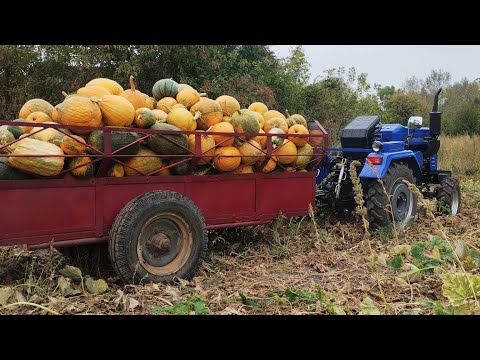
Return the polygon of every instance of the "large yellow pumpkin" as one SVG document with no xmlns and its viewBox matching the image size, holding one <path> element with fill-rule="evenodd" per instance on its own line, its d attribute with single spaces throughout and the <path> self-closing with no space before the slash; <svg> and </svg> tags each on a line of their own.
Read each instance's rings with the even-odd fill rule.
<svg viewBox="0 0 480 360">
<path fill-rule="evenodd" d="M 166 121 L 168 114 L 162 110 L 157 109 L 153 109 L 152 111 L 154 115 L 157 122 L 166 122 Z"/>
<path fill-rule="evenodd" d="M 213 136 L 206 134 L 202 134 L 199 138 L 201 144 L 201 148 L 202 156 L 197 165 L 203 165 L 211 160 L 215 153 L 215 141 Z M 188 138 L 188 142 L 189 150 L 195 153 L 195 135 L 191 134 Z"/>
<path fill-rule="evenodd" d="M 266 105 L 260 102 L 253 102 L 248 108 L 248 110 L 250 110 L 254 111 L 263 115 L 264 113 L 268 111 L 268 109 Z"/>
<path fill-rule="evenodd" d="M 164 97 L 157 102 L 157 109 L 161 110 L 168 114 L 171 110 L 172 107 L 177 104 L 177 102 L 175 98 L 169 97 Z"/>
<path fill-rule="evenodd" d="M 133 76 L 130 76 L 129 81 L 130 85 L 130 89 L 126 90 L 119 94 L 119 96 L 121 96 L 128 100 L 134 107 L 135 110 L 146 107 L 146 102 L 145 95 L 139 91 L 135 89 L 134 79 Z"/>
<path fill-rule="evenodd" d="M 45 100 L 36 98 L 38 99 L 32 99 L 26 102 L 22 107 L 19 113 L 19 118 L 22 119 L 26 119 L 31 113 L 36 112 L 42 112 L 46 114 L 51 117 L 52 116 L 53 106 Z"/>
<path fill-rule="evenodd" d="M 283 142 L 283 144 L 274 150 L 273 153 L 276 157 L 278 162 L 281 164 L 289 164 L 295 161 L 297 157 L 297 149 L 295 145 L 292 141 L 288 140 L 287 140 Z"/>
<path fill-rule="evenodd" d="M 234 170 L 240 166 L 241 160 L 240 153 L 238 149 L 232 146 L 227 146 L 225 147 L 220 147 L 216 148 L 214 155 L 214 165 L 218 170 L 227 172 Z"/>
<path fill-rule="evenodd" d="M 233 97 L 228 95 L 222 95 L 215 100 L 221 107 L 224 115 L 229 116 L 231 116 L 236 112 L 240 110 L 240 105 L 238 101 Z"/>
<path fill-rule="evenodd" d="M 285 134 L 288 132 L 288 127 L 287 123 L 285 119 L 280 117 L 275 117 L 277 118 L 271 118 L 265 121 L 264 128 L 263 128 L 266 133 L 269 133 L 271 129 L 276 128 L 282 129 Z"/>
<path fill-rule="evenodd" d="M 111 95 L 117 95 L 122 94 L 123 90 L 122 86 L 115 81 L 107 78 L 95 78 L 85 85 L 88 86 L 98 86 L 103 87 L 109 91 Z"/>
<path fill-rule="evenodd" d="M 29 115 L 28 116 L 25 121 L 28 122 L 39 123 L 50 122 L 52 121 L 51 117 L 44 113 L 39 111 L 35 111 L 37 112 L 34 112 Z M 30 132 L 32 129 L 32 127 L 22 126 L 20 126 L 24 133 L 26 132 Z"/>
<path fill-rule="evenodd" d="M 308 135 L 309 133 L 308 129 L 304 126 L 299 124 L 295 124 L 288 129 L 288 134 L 291 134 L 291 136 L 288 136 L 288 140 L 289 138 L 296 146 L 300 147 L 305 145 L 308 141 L 308 137 L 296 137 L 293 135 Z"/>
<path fill-rule="evenodd" d="M 108 126 L 129 126 L 133 123 L 135 116 L 135 109 L 133 105 L 125 98 L 121 96 L 115 95 L 106 95 L 97 101 L 100 108 L 104 123 Z"/>
<path fill-rule="evenodd" d="M 176 97 L 176 101 L 181 104 L 183 104 L 189 110 L 192 106 L 200 101 L 200 96 L 198 92 L 196 90 L 192 89 L 186 89 L 179 91 L 179 92 Z"/>
<path fill-rule="evenodd" d="M 90 99 L 86 97 L 75 95 L 68 97 L 61 103 L 56 106 L 52 112 L 52 120 L 64 125 L 91 126 L 97 127 L 102 125 L 102 114 L 98 105 Z M 81 135 L 91 133 L 87 130 L 72 130 L 73 132 Z"/>
<path fill-rule="evenodd" d="M 194 118 L 192 114 L 186 109 L 180 108 L 175 108 L 169 113 L 168 113 L 166 122 L 179 128 L 179 129 L 187 131 L 192 130 L 194 123 Z"/>
<path fill-rule="evenodd" d="M 190 111 L 194 116 L 197 123 L 199 129 L 206 130 L 211 127 L 221 122 L 223 118 L 223 114 L 221 106 L 215 101 L 210 99 L 206 99 L 198 102 L 191 107 Z"/>
<path fill-rule="evenodd" d="M 265 121 L 266 122 L 271 119 L 280 117 L 281 118 L 286 119 L 284 115 L 281 113 L 275 110 L 268 110 L 268 111 L 262 114 Z"/>
<path fill-rule="evenodd" d="M 98 99 L 104 96 L 105 95 L 109 95 L 110 93 L 106 88 L 98 86 L 87 86 L 81 88 L 77 90 L 77 95 L 87 97 L 95 97 Z"/>
</svg>

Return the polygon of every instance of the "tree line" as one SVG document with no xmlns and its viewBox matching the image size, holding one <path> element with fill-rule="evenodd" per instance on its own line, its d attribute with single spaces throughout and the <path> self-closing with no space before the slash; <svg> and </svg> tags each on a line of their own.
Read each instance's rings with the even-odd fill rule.
<svg viewBox="0 0 480 360">
<path fill-rule="evenodd" d="M 433 95 L 440 86 L 444 88 L 440 104 L 443 115 L 443 131 L 448 134 L 476 134 L 480 132 L 480 92 L 478 82 L 465 79 L 452 84 L 450 73 L 434 69 L 426 79 L 407 78 L 401 88 L 371 84 L 367 80 L 367 74 L 359 73 L 353 68 L 328 69 L 311 83 L 310 78 L 310 65 L 301 46 L 294 47 L 286 58 L 277 58 L 267 45 L 99 45 L 92 46 L 65 45 L 1 45 L 0 50 L 0 119 L 15 119 L 24 102 L 32 98 L 42 98 L 55 105 L 63 100 L 62 91 L 72 93 L 92 79 L 98 77 L 106 77 L 118 81 L 124 88 L 128 88 L 128 77 L 133 74 L 138 90 L 151 95 L 153 84 L 161 78 L 172 78 L 178 82 L 189 84 L 213 99 L 224 94 L 233 95 L 245 108 L 253 101 L 263 101 L 268 107 L 283 112 L 300 113 L 310 120 L 319 120 L 335 138 L 340 130 L 355 116 L 365 114 L 380 114 L 384 123 L 398 122 L 405 125 L 410 115 L 422 115 L 428 124 L 428 114 L 431 110 Z"/>
</svg>

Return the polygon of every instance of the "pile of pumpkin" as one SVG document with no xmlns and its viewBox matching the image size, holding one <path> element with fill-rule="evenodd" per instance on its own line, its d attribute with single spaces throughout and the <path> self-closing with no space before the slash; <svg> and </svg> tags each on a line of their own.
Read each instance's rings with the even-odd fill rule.
<svg viewBox="0 0 480 360">
<path fill-rule="evenodd" d="M 48 123 L 89 127 L 109 126 L 161 130 L 202 132 L 200 137 L 202 154 L 193 173 L 199 175 L 224 172 L 240 174 L 253 173 L 256 165 L 263 172 L 280 171 L 303 171 L 312 158 L 314 151 L 307 137 L 295 137 L 296 134 L 309 134 L 305 117 L 296 114 L 286 117 L 278 111 L 269 109 L 261 102 L 253 103 L 244 110 L 233 96 L 223 95 L 214 100 L 207 97 L 186 84 L 179 84 L 171 79 L 163 79 L 156 82 L 152 90 L 153 98 L 135 88 L 134 79 L 130 76 L 130 89 L 124 91 L 121 85 L 110 79 L 98 78 L 91 81 L 74 94 L 66 94 L 63 102 L 55 106 L 42 99 L 33 99 L 26 102 L 19 112 L 19 119 L 0 127 L 0 148 L 16 139 L 24 138 L 0 150 L 0 154 L 9 153 L 15 155 L 50 155 L 51 157 L 0 157 L 0 180 L 8 180 L 30 178 L 29 174 L 53 177 L 65 172 L 65 177 L 87 178 L 94 176 L 100 158 L 92 156 L 104 152 L 103 132 L 99 130 L 74 130 L 47 128 L 35 127 L 34 123 Z M 173 134 L 163 136 L 153 135 L 144 141 L 135 143 L 142 135 L 134 131 L 130 132 L 112 131 L 112 151 L 118 151 L 115 155 L 130 155 L 119 158 L 126 166 L 114 161 L 104 175 L 114 177 L 148 175 L 181 175 L 187 173 L 189 166 L 188 160 L 174 165 L 190 154 L 186 149 L 195 152 L 195 135 Z M 267 144 L 265 133 L 272 133 L 273 157 L 265 164 L 265 151 Z M 14 125 L 20 121 L 33 123 L 31 127 Z M 232 133 L 232 136 L 209 134 L 213 133 Z M 247 133 L 251 135 L 236 137 L 235 133 Z"/>
</svg>

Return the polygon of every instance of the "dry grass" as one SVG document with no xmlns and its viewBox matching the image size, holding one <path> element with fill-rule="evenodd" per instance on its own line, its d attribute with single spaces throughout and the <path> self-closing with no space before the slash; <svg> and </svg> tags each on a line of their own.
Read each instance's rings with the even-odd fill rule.
<svg viewBox="0 0 480 360">
<path fill-rule="evenodd" d="M 478 135 L 471 136 L 467 135 L 461 136 L 440 136 L 441 145 L 439 153 L 439 165 L 442 170 L 450 170 L 457 176 L 465 175 L 470 176 L 480 174 L 480 136 Z"/>
</svg>

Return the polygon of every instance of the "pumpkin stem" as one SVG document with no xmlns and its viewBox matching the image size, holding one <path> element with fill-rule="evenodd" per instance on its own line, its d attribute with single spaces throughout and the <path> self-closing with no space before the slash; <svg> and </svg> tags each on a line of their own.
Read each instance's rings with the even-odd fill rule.
<svg viewBox="0 0 480 360">
<path fill-rule="evenodd" d="M 202 97 L 207 97 L 208 94 L 206 93 L 199 93 L 199 96 Z"/>
<path fill-rule="evenodd" d="M 287 117 L 291 117 L 290 113 L 289 112 L 287 108 L 286 111 Z"/>
<path fill-rule="evenodd" d="M 203 114 L 199 111 L 196 111 L 194 117 L 194 119 L 195 121 L 199 119 L 202 115 Z"/>
<path fill-rule="evenodd" d="M 68 97 L 68 94 L 64 91 L 62 91 L 62 95 L 66 98 Z"/>
<path fill-rule="evenodd" d="M 134 79 L 134 78 L 131 74 L 129 78 L 130 87 L 132 92 L 135 92 L 136 88 L 135 90 Z"/>
</svg>

